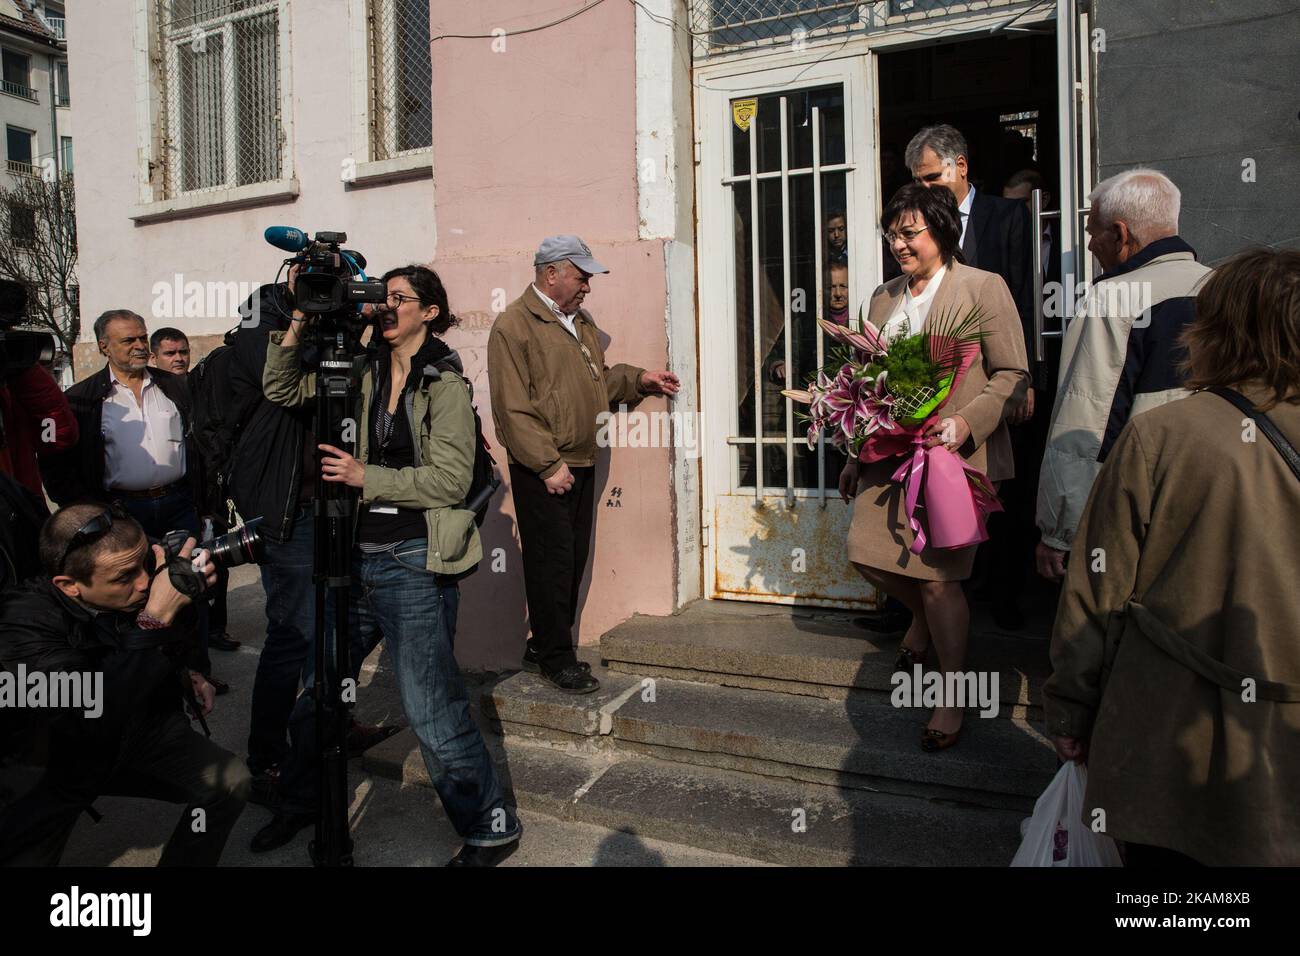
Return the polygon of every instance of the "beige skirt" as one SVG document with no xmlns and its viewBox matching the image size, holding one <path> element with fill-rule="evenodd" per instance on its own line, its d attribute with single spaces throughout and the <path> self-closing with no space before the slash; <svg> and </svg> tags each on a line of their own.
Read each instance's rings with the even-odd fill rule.
<svg viewBox="0 0 1300 956">
<path fill-rule="evenodd" d="M 936 581 L 960 581 L 970 578 L 978 545 L 957 549 L 940 549 L 928 546 L 918 555 L 908 550 L 915 538 L 905 514 L 903 484 L 890 479 L 903 459 L 896 457 L 861 467 L 858 492 L 853 504 L 853 512 L 847 544 L 848 556 L 854 563 L 916 579 Z M 924 507 L 918 507 L 915 514 L 928 535 Z"/>
</svg>

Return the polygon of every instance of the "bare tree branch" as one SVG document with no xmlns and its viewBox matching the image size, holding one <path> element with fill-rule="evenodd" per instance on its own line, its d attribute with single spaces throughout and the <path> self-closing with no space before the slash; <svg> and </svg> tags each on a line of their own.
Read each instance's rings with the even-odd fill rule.
<svg viewBox="0 0 1300 956">
<path fill-rule="evenodd" d="M 18 281 L 28 289 L 28 318 L 32 324 L 50 330 L 60 341 L 62 350 L 69 355 L 80 334 L 78 298 L 75 199 L 72 176 L 57 176 L 51 167 L 44 176 L 16 175 L 10 188 L 0 188 L 0 277 Z"/>
</svg>

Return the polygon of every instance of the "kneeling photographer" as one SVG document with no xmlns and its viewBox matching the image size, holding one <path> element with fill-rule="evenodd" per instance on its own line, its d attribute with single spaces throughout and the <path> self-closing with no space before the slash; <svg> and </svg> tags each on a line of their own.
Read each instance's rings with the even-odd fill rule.
<svg viewBox="0 0 1300 956">
<path fill-rule="evenodd" d="M 44 573 L 0 594 L 0 677 L 8 683 L 9 724 L 20 723 L 18 736 L 30 763 L 44 766 L 33 786 L 0 810 L 0 862 L 9 865 L 56 865 L 79 816 L 101 795 L 142 796 L 186 805 L 162 855 L 159 865 L 215 865 L 247 798 L 250 777 L 242 761 L 191 728 L 191 717 L 200 720 L 212 709 L 214 689 L 194 667 L 196 652 L 187 622 L 192 599 L 215 580 L 215 568 L 205 551 L 194 555 L 194 540 L 151 545 L 138 522 L 121 510 L 101 504 L 73 504 L 54 513 L 40 530 L 38 549 Z"/>
<path fill-rule="evenodd" d="M 477 437 L 469 389 L 459 358 L 438 336 L 454 323 L 442 282 L 433 270 L 413 265 L 385 273 L 387 302 L 372 312 L 375 334 L 362 378 L 358 458 L 330 444 L 321 444 L 321 480 L 359 489 L 361 499 L 353 534 L 350 635 L 353 671 L 380 640 L 386 640 L 393 659 L 404 711 L 418 739 L 429 775 L 451 822 L 466 844 L 449 865 L 491 867 L 516 849 L 521 828 L 506 800 L 493 761 L 470 713 L 468 697 L 453 654 L 459 597 L 457 576 L 474 568 L 482 556 L 474 512 L 464 507 L 473 476 Z M 278 813 L 253 842 L 254 851 L 280 846 L 314 821 L 319 798 L 315 748 L 299 738 L 311 725 L 305 694 L 294 719 L 295 743 L 292 767 L 282 772 Z M 308 317 L 296 310 L 288 331 L 271 335 L 263 381 L 267 399 L 285 406 L 299 406 L 315 396 L 316 372 L 305 370 L 299 352 Z"/>
</svg>

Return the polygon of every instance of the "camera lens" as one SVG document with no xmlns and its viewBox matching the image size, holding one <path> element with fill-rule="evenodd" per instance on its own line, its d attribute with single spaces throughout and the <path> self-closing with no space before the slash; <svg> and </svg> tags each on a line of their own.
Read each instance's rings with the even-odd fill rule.
<svg viewBox="0 0 1300 956">
<path fill-rule="evenodd" d="M 247 523 L 241 528 L 203 543 L 199 547 L 209 549 L 212 562 L 219 567 L 231 568 L 259 560 L 262 552 L 262 542 L 256 527 Z"/>
</svg>

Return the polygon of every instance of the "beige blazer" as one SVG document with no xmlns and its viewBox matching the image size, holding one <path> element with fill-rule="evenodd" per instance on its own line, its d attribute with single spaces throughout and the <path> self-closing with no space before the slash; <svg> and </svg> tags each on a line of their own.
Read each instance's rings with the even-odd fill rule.
<svg viewBox="0 0 1300 956">
<path fill-rule="evenodd" d="M 980 351 L 944 408 L 943 414 L 958 414 L 970 425 L 971 435 L 957 452 L 974 467 L 984 472 L 992 482 L 1014 477 L 1013 455 L 1005 417 L 1026 400 L 1031 381 L 1018 311 L 1002 276 L 953 262 L 931 304 L 927 322 L 954 308 L 964 313 L 978 304 L 986 315 Z M 867 319 L 878 330 L 892 316 L 902 296 L 909 277 L 904 274 L 878 287 L 870 302 Z"/>
</svg>

